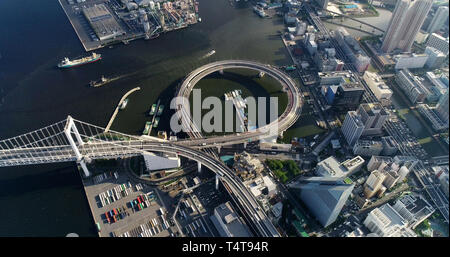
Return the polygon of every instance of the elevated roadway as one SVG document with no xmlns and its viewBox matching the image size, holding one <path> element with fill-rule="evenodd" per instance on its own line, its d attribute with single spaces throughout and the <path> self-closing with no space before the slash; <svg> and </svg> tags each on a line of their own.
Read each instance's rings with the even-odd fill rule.
<svg viewBox="0 0 450 257">
<path fill-rule="evenodd" d="M 300 92 L 295 81 L 285 73 L 273 66 L 245 60 L 224 60 L 205 65 L 191 72 L 184 80 L 177 91 L 176 96 L 178 97 L 176 101 L 177 113 L 182 121 L 183 130 L 190 135 L 191 139 L 178 141 L 178 144 L 201 148 L 205 148 L 213 146 L 230 145 L 275 136 L 270 132 L 277 131 L 276 135 L 286 130 L 296 122 L 301 113 L 303 103 Z M 254 130 L 224 136 L 204 137 L 201 134 L 201 129 L 196 127 L 197 124 L 193 123 L 188 101 L 191 93 L 196 84 L 202 79 L 210 74 L 227 69 L 234 69 L 239 68 L 248 69 L 264 73 L 278 81 L 286 92 L 288 97 L 288 102 L 287 107 L 280 117 L 266 125 Z"/>
<path fill-rule="evenodd" d="M 186 158 L 197 161 L 219 175 L 221 179 L 232 193 L 231 195 L 249 224 L 257 234 L 257 236 L 270 237 L 276 237 L 280 236 L 278 232 L 266 215 L 260 208 L 256 200 L 237 176 L 223 162 L 204 152 L 168 142 L 156 142 L 144 140 L 127 140 L 125 141 L 103 142 L 88 142 L 78 146 L 78 149 L 86 160 L 103 159 L 107 159 L 140 155 L 146 152 L 159 152 L 173 154 L 177 154 Z M 24 148 L 17 148 L 13 150 L 0 150 L 0 167 L 49 163 L 77 161 L 76 156 L 71 146 L 66 146 L 34 148 L 32 152 L 28 149 Z"/>
</svg>

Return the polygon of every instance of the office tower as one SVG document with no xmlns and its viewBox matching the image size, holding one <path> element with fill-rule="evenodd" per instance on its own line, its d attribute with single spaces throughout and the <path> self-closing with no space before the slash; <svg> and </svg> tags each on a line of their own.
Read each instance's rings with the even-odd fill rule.
<svg viewBox="0 0 450 257">
<path fill-rule="evenodd" d="M 427 43 L 426 41 L 426 46 L 432 47 L 440 51 L 446 55 L 448 55 L 449 51 L 449 37 L 445 38 L 438 34 L 434 33 L 432 33 L 428 38 Z"/>
<path fill-rule="evenodd" d="M 428 27 L 427 32 L 432 33 L 438 31 L 442 28 L 446 21 L 449 15 L 449 8 L 445 6 L 440 6 L 437 10 L 431 22 Z"/>
<path fill-rule="evenodd" d="M 328 104 L 339 110 L 355 110 L 359 105 L 362 100 L 365 90 L 361 84 L 358 79 L 358 75 L 354 73 L 347 71 L 337 71 L 333 72 L 319 72 L 320 80 L 320 85 L 327 89 L 323 93 Z"/>
<path fill-rule="evenodd" d="M 341 130 L 345 137 L 347 142 L 351 147 L 355 144 L 362 134 L 364 130 L 364 125 L 359 115 L 354 111 L 349 111 L 346 116 L 343 124 L 341 128 Z"/>
<path fill-rule="evenodd" d="M 447 89 L 447 92 L 443 95 L 441 97 L 437 105 L 436 110 L 441 119 L 447 124 L 449 124 L 449 92 Z"/>
<path fill-rule="evenodd" d="M 425 87 L 418 77 L 412 74 L 408 69 L 403 69 L 405 70 L 401 70 L 396 74 L 395 79 L 397 83 L 400 88 L 405 94 L 410 101 L 414 104 L 423 102 L 429 94 L 429 90 Z"/>
<path fill-rule="evenodd" d="M 361 104 L 359 107 L 357 112 L 360 116 L 363 123 L 365 127 L 362 135 L 371 135 L 380 134 L 382 131 L 382 127 L 385 121 L 389 116 L 383 108 L 380 103 L 369 103 L 365 104 Z"/>
<path fill-rule="evenodd" d="M 327 227 L 335 221 L 351 193 L 355 185 L 353 184 L 346 184 L 339 178 L 310 177 L 306 179 L 300 180 L 296 183 L 289 186 L 295 190 L 299 190 L 300 198 L 319 222 L 320 222 L 322 226 Z"/>
<path fill-rule="evenodd" d="M 360 83 L 349 83 L 345 84 L 341 84 L 337 89 L 334 98 L 333 106 L 337 107 L 338 109 L 342 109 L 353 110 L 357 108 L 361 102 L 364 94 L 365 90 Z"/>
<path fill-rule="evenodd" d="M 382 184 L 386 176 L 385 174 L 377 170 L 374 170 L 370 175 L 366 181 L 364 185 L 364 193 L 366 197 L 366 198 L 370 198 L 374 196 L 382 187 Z"/>
<path fill-rule="evenodd" d="M 432 47 L 428 46 L 427 48 L 426 46 L 425 52 L 428 56 L 428 58 L 425 64 L 426 67 L 431 69 L 435 69 L 440 67 L 444 62 L 446 58 L 446 55 L 440 51 Z"/>
<path fill-rule="evenodd" d="M 398 0 L 386 32 L 385 32 L 381 49 L 385 52 L 391 52 L 396 49 L 400 49 L 404 52 L 409 52 L 418 32 L 423 24 L 432 5 L 432 0 L 417 0 L 413 1 L 407 0 Z"/>
</svg>

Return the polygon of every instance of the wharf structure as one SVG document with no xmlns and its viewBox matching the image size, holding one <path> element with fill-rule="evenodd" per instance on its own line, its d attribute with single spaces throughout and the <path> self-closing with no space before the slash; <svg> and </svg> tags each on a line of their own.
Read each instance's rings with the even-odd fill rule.
<svg viewBox="0 0 450 257">
<path fill-rule="evenodd" d="M 60 4 L 67 16 L 82 44 L 86 51 L 90 51 L 104 47 L 112 44 L 121 43 L 127 44 L 132 40 L 144 38 L 151 39 L 158 37 L 160 34 L 178 29 L 185 28 L 201 20 L 198 14 L 198 4 L 195 0 L 155 1 L 122 0 L 118 1 L 96 0 L 88 2 L 84 2 L 72 0 L 59 0 Z"/>
</svg>

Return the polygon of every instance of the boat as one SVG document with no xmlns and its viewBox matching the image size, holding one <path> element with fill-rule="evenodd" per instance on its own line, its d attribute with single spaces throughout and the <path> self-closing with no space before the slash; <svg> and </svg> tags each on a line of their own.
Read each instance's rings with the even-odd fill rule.
<svg viewBox="0 0 450 257">
<path fill-rule="evenodd" d="M 253 8 L 254 12 L 255 12 L 261 17 L 263 18 L 267 16 L 264 10 L 259 8 L 256 6 Z"/>
<path fill-rule="evenodd" d="M 128 98 L 126 99 L 121 103 L 120 108 L 121 110 L 126 108 L 127 104 L 129 100 Z"/>
<path fill-rule="evenodd" d="M 99 87 L 104 85 L 111 81 L 111 79 L 107 78 L 102 75 L 102 76 L 99 80 L 93 81 L 90 82 L 90 86 L 95 87 Z"/>
<path fill-rule="evenodd" d="M 151 121 L 147 121 L 145 125 L 145 127 L 143 131 L 144 136 L 145 135 L 148 135 L 150 127 L 151 127 L 152 123 Z"/>
<path fill-rule="evenodd" d="M 212 50 L 206 54 L 205 57 L 209 57 L 215 54 L 217 52 L 214 50 Z"/>
<path fill-rule="evenodd" d="M 63 57 L 65 58 L 58 64 L 58 68 L 69 68 L 78 66 L 89 63 L 95 62 L 99 60 L 101 60 L 101 54 L 97 54 L 93 52 L 91 56 L 84 57 L 79 59 L 71 60 L 67 57 Z"/>
<path fill-rule="evenodd" d="M 200 58 L 203 59 L 204 59 L 209 57 L 215 54 L 217 52 L 214 50 L 212 50 L 206 54 L 205 55 Z"/>
<path fill-rule="evenodd" d="M 153 104 L 151 107 L 151 109 L 149 113 L 150 116 L 155 114 L 156 108 L 157 107 L 156 104 Z"/>
<path fill-rule="evenodd" d="M 161 117 L 156 117 L 153 125 L 154 128 L 157 128 L 159 124 L 160 118 Z"/>
<path fill-rule="evenodd" d="M 286 66 L 285 69 L 287 71 L 291 71 L 296 70 L 296 66 L 294 65 L 289 65 L 291 66 Z"/>
<path fill-rule="evenodd" d="M 161 106 L 160 104 L 158 110 L 157 115 L 161 115 L 164 109 L 164 105 L 161 104 Z"/>
</svg>

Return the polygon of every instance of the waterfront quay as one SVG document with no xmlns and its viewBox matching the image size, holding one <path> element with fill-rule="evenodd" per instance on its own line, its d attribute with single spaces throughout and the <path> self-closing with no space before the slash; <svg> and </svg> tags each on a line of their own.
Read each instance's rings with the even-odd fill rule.
<svg viewBox="0 0 450 257">
<path fill-rule="evenodd" d="M 169 221 L 163 200 L 160 197 L 160 193 L 157 188 L 138 182 L 129 176 L 127 172 L 115 168 L 110 171 L 96 174 L 88 178 L 83 178 L 83 184 L 94 221 L 100 237 L 148 237 L 152 236 L 161 237 L 167 237 L 175 234 L 177 230 L 173 223 Z M 144 208 L 130 205 L 131 201 L 143 202 L 137 200 L 138 196 L 143 198 Z M 111 215 L 110 211 L 116 218 L 116 222 Z M 109 213 L 107 218 L 105 213 Z"/>
<path fill-rule="evenodd" d="M 96 36 L 94 31 L 83 14 L 82 10 L 87 8 L 87 7 L 106 2 L 106 0 L 92 0 L 88 2 L 84 2 L 78 3 L 74 0 L 69 2 L 68 0 L 58 0 L 65 13 L 76 33 L 81 43 L 86 51 L 90 51 L 94 50 L 99 49 L 110 44 L 121 42 L 124 40 L 128 40 L 132 38 L 143 38 L 143 32 L 142 35 L 127 35 L 127 34 L 107 40 L 101 40 Z M 108 5 L 104 5 L 110 10 Z"/>
<path fill-rule="evenodd" d="M 157 37 L 163 33 L 183 28 L 196 23 L 200 20 L 197 13 L 198 9 L 198 3 L 194 1 L 181 0 L 174 2 L 159 2 L 144 6 L 131 2 L 123 3 L 117 0 L 87 0 L 83 1 L 71 0 L 58 0 L 66 15 L 73 27 L 81 43 L 86 51 L 92 51 L 110 45 L 118 43 L 128 44 L 130 41 L 143 38 L 148 39 L 152 39 Z"/>
</svg>

